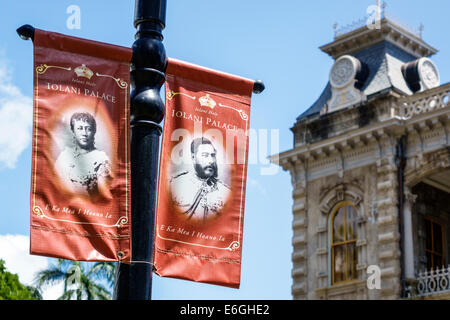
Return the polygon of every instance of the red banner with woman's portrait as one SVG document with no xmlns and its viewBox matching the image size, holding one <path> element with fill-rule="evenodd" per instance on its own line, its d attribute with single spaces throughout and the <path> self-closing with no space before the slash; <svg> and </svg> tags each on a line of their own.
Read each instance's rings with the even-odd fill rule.
<svg viewBox="0 0 450 320">
<path fill-rule="evenodd" d="M 41 255 L 83 261 L 116 261 L 129 262 L 131 254 L 131 234 L 129 136 L 129 96 L 131 49 L 67 36 L 36 29 L 34 39 L 34 100 L 31 199 L 31 254 Z"/>
<path fill-rule="evenodd" d="M 161 276 L 178 278 L 238 288 L 240 282 L 248 149 L 248 131 L 250 127 L 250 103 L 254 81 L 194 65 L 170 58 L 166 78 L 166 109 L 160 167 L 154 259 L 155 272 Z"/>
</svg>

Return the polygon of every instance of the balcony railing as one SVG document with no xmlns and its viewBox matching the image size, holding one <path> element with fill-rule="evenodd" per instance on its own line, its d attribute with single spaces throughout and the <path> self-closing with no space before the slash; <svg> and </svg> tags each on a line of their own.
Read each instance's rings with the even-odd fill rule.
<svg viewBox="0 0 450 320">
<path fill-rule="evenodd" d="M 428 296 L 446 293 L 450 293 L 450 266 L 446 268 L 442 266 L 442 269 L 437 268 L 436 270 L 424 271 L 418 274 L 418 276 L 414 284 L 409 287 L 407 291 L 407 297 L 411 298 L 418 297 L 426 297 Z"/>
<path fill-rule="evenodd" d="M 424 91 L 405 98 L 400 101 L 400 105 L 394 110 L 392 115 L 401 118 L 402 120 L 406 120 L 410 119 L 416 115 L 431 112 L 436 110 L 445 108 L 450 106 L 450 83 L 439 87 Z"/>
</svg>

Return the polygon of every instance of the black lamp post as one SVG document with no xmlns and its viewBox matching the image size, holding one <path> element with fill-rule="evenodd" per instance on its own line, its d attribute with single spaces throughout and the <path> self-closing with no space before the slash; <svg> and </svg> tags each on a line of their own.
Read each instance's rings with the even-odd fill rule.
<svg viewBox="0 0 450 320">
<path fill-rule="evenodd" d="M 152 257 L 156 203 L 159 144 L 162 129 L 160 125 L 164 117 L 164 104 L 160 96 L 160 90 L 165 80 L 165 72 L 168 61 L 162 41 L 163 40 L 162 31 L 165 26 L 166 4 L 168 0 L 136 0 L 135 16 L 134 25 L 137 30 L 133 50 L 131 73 L 132 90 L 130 98 L 131 106 L 130 114 L 131 137 L 131 165 L 132 219 L 132 261 L 130 265 L 119 263 L 114 291 L 114 298 L 118 300 L 151 300 L 152 270 Z"/>
</svg>

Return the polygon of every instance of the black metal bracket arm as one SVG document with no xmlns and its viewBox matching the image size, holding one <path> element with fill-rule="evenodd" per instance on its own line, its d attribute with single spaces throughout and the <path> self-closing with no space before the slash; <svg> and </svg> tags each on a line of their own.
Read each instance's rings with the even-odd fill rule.
<svg viewBox="0 0 450 320">
<path fill-rule="evenodd" d="M 34 40 L 34 36 L 35 28 L 28 24 L 27 24 L 18 28 L 16 31 L 21 39 L 26 40 Z M 266 89 L 264 84 L 262 80 L 257 80 L 254 82 L 253 93 L 258 94 L 262 93 Z M 160 24 L 163 19 L 165 10 L 160 10 L 162 11 L 155 15 L 162 15 L 161 20 L 156 20 L 160 23 L 156 23 L 156 30 L 149 33 L 156 33 L 161 36 L 161 30 L 164 26 Z M 140 16 L 135 17 L 138 26 L 140 21 L 145 20 Z M 136 37 L 142 36 L 147 30 L 141 30 L 137 33 L 140 33 Z M 145 2 L 140 2 L 139 5 L 145 4 Z M 137 10 L 138 14 L 141 10 Z M 155 8 L 150 8 L 153 10 Z M 155 23 L 154 26 L 155 28 Z"/>
<path fill-rule="evenodd" d="M 254 83 L 253 89 L 253 93 L 258 94 L 262 93 L 265 89 L 265 85 L 264 85 L 263 81 L 259 80 L 256 80 Z"/>
<path fill-rule="evenodd" d="M 28 24 L 27 24 L 18 28 L 16 31 L 22 40 L 30 40 L 31 38 L 32 42 L 34 40 L 34 36 L 35 28 L 32 26 Z"/>
</svg>

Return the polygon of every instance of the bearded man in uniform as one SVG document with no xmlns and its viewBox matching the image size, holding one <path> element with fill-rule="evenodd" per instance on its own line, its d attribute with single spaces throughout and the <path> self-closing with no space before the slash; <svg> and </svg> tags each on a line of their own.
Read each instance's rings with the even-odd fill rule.
<svg viewBox="0 0 450 320">
<path fill-rule="evenodd" d="M 89 113 L 75 113 L 71 116 L 70 123 L 70 127 L 74 140 L 73 146 L 67 146 L 61 153 L 55 163 L 55 167 L 60 177 L 68 188 L 74 193 L 88 195 L 92 197 L 97 197 L 101 195 L 105 198 L 111 199 L 112 197 L 107 185 L 107 181 L 110 177 L 111 173 L 111 168 L 110 159 L 104 151 L 98 150 L 95 146 L 95 136 L 97 129 L 95 118 Z"/>
<path fill-rule="evenodd" d="M 193 140 L 191 144 L 191 156 L 193 169 L 179 173 L 170 179 L 170 188 L 173 202 L 186 216 L 188 220 L 206 221 L 209 218 L 219 215 L 225 204 L 230 192 L 230 188 L 222 181 L 218 179 L 217 154 L 216 150 L 209 139 L 202 137 Z"/>
</svg>

